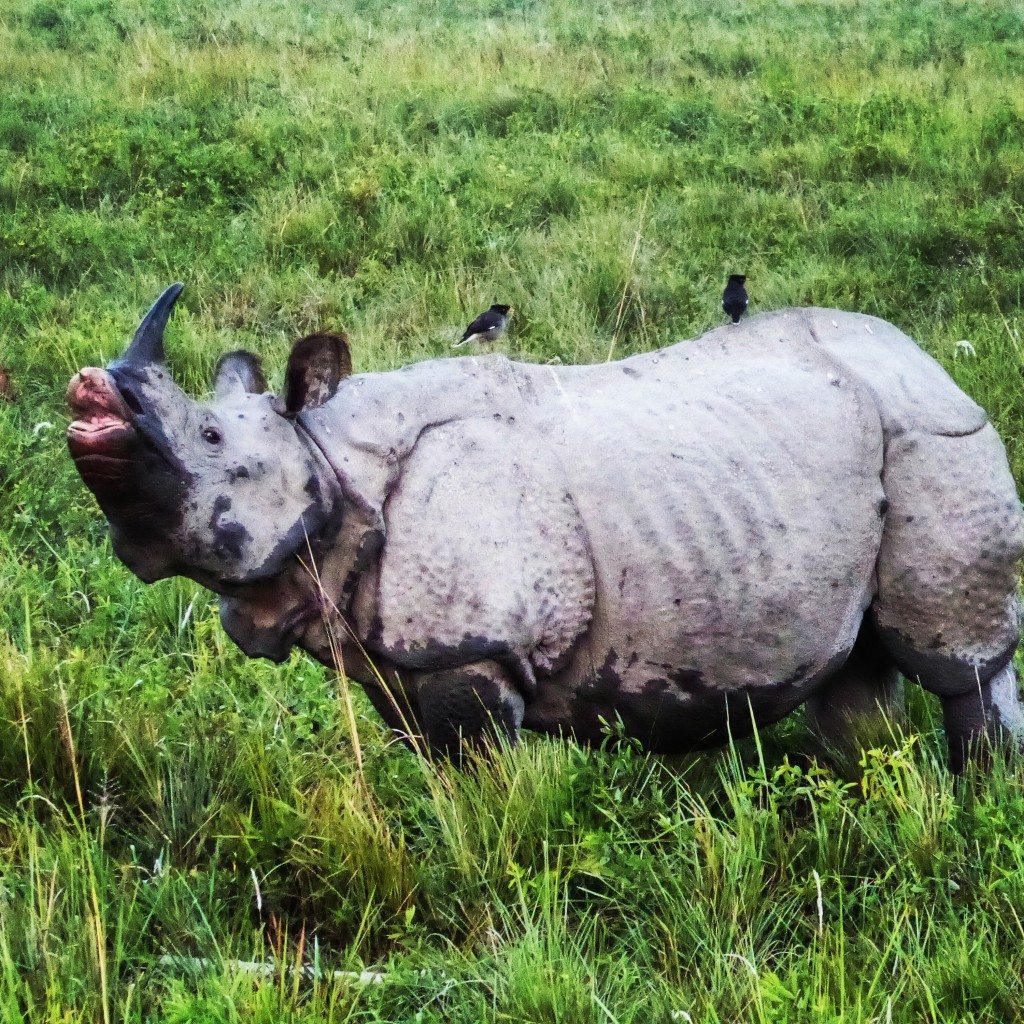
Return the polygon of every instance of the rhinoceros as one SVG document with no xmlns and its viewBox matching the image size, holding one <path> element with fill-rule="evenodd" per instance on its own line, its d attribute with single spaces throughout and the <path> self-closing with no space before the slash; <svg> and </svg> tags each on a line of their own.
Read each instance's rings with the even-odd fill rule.
<svg viewBox="0 0 1024 1024">
<path fill-rule="evenodd" d="M 1012 658 L 1019 639 L 1018 562 L 1024 549 L 1024 517 L 1002 444 L 984 413 L 911 338 L 881 318 L 829 309 L 785 308 L 649 353 L 593 366 L 518 364 L 498 354 L 424 361 L 395 371 L 352 375 L 347 340 L 333 333 L 311 335 L 294 344 L 280 396 L 268 392 L 258 358 L 241 350 L 220 359 L 212 401 L 196 402 L 174 383 L 164 357 L 164 328 L 183 286 L 175 284 L 158 297 L 121 358 L 105 369 L 83 368 L 69 386 L 71 455 L 109 522 L 114 552 L 144 582 L 185 575 L 219 595 L 223 628 L 247 655 L 281 661 L 295 645 L 360 682 L 386 723 L 442 756 L 531 730 L 600 742 L 611 726 L 659 753 L 717 745 L 807 705 L 810 721 L 830 743 L 844 743 L 864 713 L 894 708 L 905 675 L 940 697 L 953 769 L 991 738 L 1019 740 L 1024 730 Z"/>
</svg>

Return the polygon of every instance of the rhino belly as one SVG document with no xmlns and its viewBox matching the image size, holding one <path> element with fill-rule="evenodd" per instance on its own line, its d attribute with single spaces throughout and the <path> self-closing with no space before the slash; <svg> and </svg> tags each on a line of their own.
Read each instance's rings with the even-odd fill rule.
<svg viewBox="0 0 1024 1024">
<path fill-rule="evenodd" d="M 754 360 L 692 383 L 675 383 L 646 402 L 640 396 L 609 411 L 601 395 L 579 399 L 559 435 L 597 570 L 597 595 L 591 629 L 568 670 L 542 684 L 539 700 L 527 713 L 526 725 L 595 739 L 616 717 L 654 749 L 671 750 L 718 742 L 759 722 L 774 721 L 802 702 L 818 683 L 836 671 L 848 655 L 874 591 L 874 574 L 886 505 L 881 487 L 882 435 L 878 414 L 866 388 L 828 363 Z"/>
</svg>

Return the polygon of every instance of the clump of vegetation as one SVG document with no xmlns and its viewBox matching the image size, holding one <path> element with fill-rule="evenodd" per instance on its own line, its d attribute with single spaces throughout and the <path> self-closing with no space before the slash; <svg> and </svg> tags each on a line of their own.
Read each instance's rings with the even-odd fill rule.
<svg viewBox="0 0 1024 1024">
<path fill-rule="evenodd" d="M 1010 5 L 654 0 L 628 5 L 479 0 L 456 5 L 300 0 L 11 0 L 0 14 L 0 364 L 8 375 L 0 421 L 0 1017 L 13 1021 L 452 1021 L 665 1022 L 1014 1021 L 1024 1016 L 1024 764 L 954 784 L 946 772 L 934 707 L 912 688 L 909 721 L 852 765 L 814 757 L 798 720 L 723 752 L 677 761 L 649 758 L 627 744 L 590 752 L 535 737 L 464 774 L 424 764 L 396 745 L 355 690 L 356 734 L 345 711 L 345 685 L 298 656 L 282 667 L 244 660 L 221 633 L 209 595 L 181 580 L 144 588 L 112 558 L 103 523 L 64 452 L 62 391 L 74 370 L 112 357 L 163 284 L 180 277 L 190 285 L 172 329 L 171 358 L 184 384 L 202 389 L 218 353 L 245 344 L 280 368 L 289 339 L 312 327 L 345 327 L 361 371 L 444 354 L 472 314 L 499 300 L 520 312 L 504 349 L 527 360 L 586 361 L 652 348 L 714 325 L 726 272 L 747 272 L 753 309 L 813 303 L 880 314 L 916 336 L 994 416 L 1019 481 L 1024 477 L 1024 398 L 1019 310 L 1024 270 L 1024 105 L 1018 91 L 1023 15 Z M 299 976 L 296 965 L 385 971 L 382 985 Z M 232 963 L 274 961 L 278 975 L 260 980 Z M 198 974 L 179 957 L 206 958 Z"/>
</svg>

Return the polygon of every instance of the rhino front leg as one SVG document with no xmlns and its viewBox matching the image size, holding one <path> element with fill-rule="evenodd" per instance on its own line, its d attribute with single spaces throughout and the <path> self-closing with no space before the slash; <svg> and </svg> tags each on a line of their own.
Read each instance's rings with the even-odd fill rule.
<svg viewBox="0 0 1024 1024">
<path fill-rule="evenodd" d="M 525 710 L 523 698 L 504 667 L 493 661 L 485 660 L 454 669 L 416 673 L 413 682 L 418 723 L 429 753 L 459 761 L 465 748 L 484 749 L 495 741 L 516 743 Z"/>
</svg>

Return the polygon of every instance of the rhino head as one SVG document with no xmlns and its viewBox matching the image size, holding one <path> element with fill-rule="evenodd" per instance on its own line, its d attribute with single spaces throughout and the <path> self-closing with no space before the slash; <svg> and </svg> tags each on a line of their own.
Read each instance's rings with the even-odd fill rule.
<svg viewBox="0 0 1024 1024">
<path fill-rule="evenodd" d="M 77 469 L 109 520 L 113 548 L 120 559 L 146 583 L 173 575 L 187 576 L 223 596 L 251 593 L 253 587 L 278 577 L 311 547 L 328 543 L 341 521 L 341 493 L 337 477 L 299 421 L 302 411 L 328 399 L 352 367 L 346 342 L 340 335 L 314 335 L 297 342 L 291 354 L 283 396 L 268 394 L 258 357 L 242 350 L 223 357 L 218 366 L 212 401 L 195 401 L 176 385 L 164 359 L 163 332 L 183 286 L 177 283 L 166 289 L 147 313 L 125 353 L 105 369 L 85 368 L 69 384 L 68 400 L 75 417 L 68 431 L 68 444 Z"/>
</svg>

